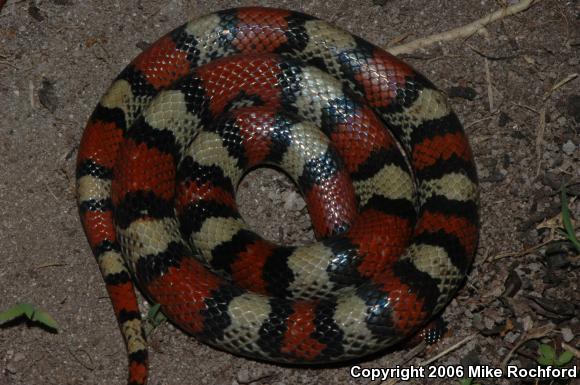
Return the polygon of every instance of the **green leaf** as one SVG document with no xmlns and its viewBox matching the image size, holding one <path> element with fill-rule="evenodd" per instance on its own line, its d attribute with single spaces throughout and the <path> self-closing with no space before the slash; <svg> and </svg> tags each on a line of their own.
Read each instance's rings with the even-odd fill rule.
<svg viewBox="0 0 580 385">
<path fill-rule="evenodd" d="M 12 321 L 21 317 L 26 317 L 30 321 L 39 323 L 49 328 L 56 330 L 58 329 L 58 325 L 56 321 L 46 312 L 37 308 L 36 306 L 28 303 L 21 303 L 13 306 L 6 311 L 0 313 L 0 324 L 3 324 L 7 322 Z"/>
<path fill-rule="evenodd" d="M 156 314 L 160 311 L 161 306 L 158 302 L 157 304 L 154 304 L 149 310 L 147 316 L 147 318 L 154 318 Z"/>
<path fill-rule="evenodd" d="M 163 323 L 168 318 L 162 313 L 160 304 L 154 304 L 150 309 L 146 317 L 145 316 L 145 321 L 143 325 L 144 332 L 146 337 L 149 337 L 156 328 Z"/>
<path fill-rule="evenodd" d="M 460 385 L 471 385 L 473 381 L 473 379 L 471 378 L 464 378 L 460 380 L 459 379 Z"/>
<path fill-rule="evenodd" d="M 22 304 L 17 304 L 13 306 L 4 312 L 0 313 L 0 325 L 16 319 L 20 317 L 25 316 L 30 320 L 34 312 L 34 306 L 30 304 L 24 303 L 20 303 Z"/>
<path fill-rule="evenodd" d="M 561 205 L 562 221 L 567 234 L 567 236 L 574 246 L 579 253 L 580 251 L 580 241 L 576 237 L 574 228 L 572 224 L 571 219 L 570 212 L 568 206 L 568 202 L 565 185 L 563 185 L 561 191 Z"/>
<path fill-rule="evenodd" d="M 537 361 L 538 361 L 539 364 L 543 366 L 551 366 L 554 364 L 554 360 L 553 359 L 549 359 L 543 356 L 540 356 Z"/>
<path fill-rule="evenodd" d="M 147 318 L 154 326 L 158 326 L 163 322 L 166 320 L 166 316 L 161 312 L 161 305 L 159 304 L 154 304 L 156 305 L 152 306 L 148 313 Z"/>
<path fill-rule="evenodd" d="M 36 308 L 35 305 L 27 303 L 21 303 L 23 304 L 18 304 L 24 313 L 29 320 L 32 320 L 32 318 Z"/>
<path fill-rule="evenodd" d="M 42 310 L 38 309 L 36 309 L 31 319 L 32 321 L 41 323 L 43 325 L 56 331 L 59 327 L 57 323 L 52 316 L 48 313 Z"/>
<path fill-rule="evenodd" d="M 540 356 L 540 359 L 544 359 L 549 361 L 550 362 L 548 365 L 554 362 L 554 361 L 556 354 L 553 348 L 549 345 L 545 344 L 541 344 L 538 349 L 538 352 Z"/>
<path fill-rule="evenodd" d="M 572 352 L 568 351 L 563 351 L 558 358 L 555 363 L 558 366 L 564 366 L 568 364 L 573 358 L 574 357 Z"/>
</svg>

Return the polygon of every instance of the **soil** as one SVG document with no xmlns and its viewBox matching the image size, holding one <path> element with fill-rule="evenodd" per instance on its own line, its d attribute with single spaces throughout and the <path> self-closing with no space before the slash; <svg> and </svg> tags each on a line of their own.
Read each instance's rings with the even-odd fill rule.
<svg viewBox="0 0 580 385">
<path fill-rule="evenodd" d="M 0 329 L 0 384 L 123 384 L 126 376 L 126 354 L 98 268 L 80 226 L 75 199 L 75 159 L 83 126 L 102 93 L 120 70 L 150 42 L 184 21 L 220 9 L 257 3 L 246 1 L 152 1 L 8 0 L 0 13 L 0 310 L 25 301 L 48 311 L 60 325 L 57 333 L 18 321 Z M 560 186 L 567 184 L 571 217 L 580 219 L 580 78 L 555 87 L 560 81 L 580 71 L 580 1 L 543 0 L 525 12 L 494 23 L 470 38 L 435 44 L 402 57 L 452 96 L 452 104 L 465 126 L 474 152 L 481 183 L 481 236 L 476 261 L 464 287 L 444 312 L 451 331 L 443 341 L 422 351 L 402 367 L 425 361 L 472 334 L 472 340 L 432 363 L 438 365 L 488 365 L 498 368 L 513 347 L 545 326 L 553 330 L 544 337 L 521 344 L 508 362 L 519 367 L 536 366 L 540 342 L 562 352 L 562 342 L 578 350 L 580 342 L 579 253 L 560 234 Z M 350 365 L 321 368 L 292 368 L 255 362 L 215 350 L 198 342 L 166 323 L 156 330 L 151 340 L 151 384 L 258 384 L 281 385 L 316 384 L 367 384 L 371 381 L 349 376 Z M 264 0 L 260 4 L 302 11 L 327 20 L 384 48 L 464 25 L 497 9 L 503 1 L 478 0 L 286 1 Z M 313 238 L 303 200 L 286 177 L 272 170 L 257 170 L 247 176 L 237 197 L 247 221 L 268 239 L 290 244 L 305 243 Z M 408 351 L 400 350 L 361 361 L 363 367 L 391 368 L 401 363 Z M 537 384 L 534 379 L 500 379 L 478 379 L 481 384 Z M 413 379 L 408 384 L 460 384 L 457 379 Z M 547 380 L 540 384 L 570 384 L 577 380 Z M 579 364 L 576 357 L 568 366 Z"/>
</svg>

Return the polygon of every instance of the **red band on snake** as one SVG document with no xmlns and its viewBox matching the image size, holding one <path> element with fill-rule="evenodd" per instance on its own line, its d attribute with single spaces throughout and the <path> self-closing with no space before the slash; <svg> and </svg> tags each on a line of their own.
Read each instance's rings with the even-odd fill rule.
<svg viewBox="0 0 580 385">
<path fill-rule="evenodd" d="M 174 324 L 214 347 L 255 359 L 286 363 L 315 364 L 343 361 L 371 354 L 405 339 L 438 314 L 458 290 L 471 265 L 478 236 L 477 176 L 468 141 L 444 94 L 406 64 L 377 47 L 313 17 L 289 11 L 263 8 L 240 8 L 214 13 L 175 29 L 143 52 L 117 77 L 90 117 L 80 145 L 77 167 L 79 209 L 85 233 L 102 272 L 129 352 L 129 384 L 145 384 L 147 376 L 147 352 L 134 285 L 160 307 Z M 236 208 L 235 191 L 247 171 L 263 165 L 279 168 L 292 178 L 305 198 L 318 242 L 304 246 L 279 246 L 259 236 L 246 225 Z"/>
</svg>

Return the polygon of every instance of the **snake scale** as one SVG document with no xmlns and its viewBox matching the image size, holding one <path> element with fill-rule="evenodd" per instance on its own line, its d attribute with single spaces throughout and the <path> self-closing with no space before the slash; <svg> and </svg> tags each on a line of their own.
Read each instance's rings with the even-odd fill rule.
<svg viewBox="0 0 580 385">
<path fill-rule="evenodd" d="M 420 329 L 450 301 L 468 272 L 474 256 L 478 234 L 478 193 L 476 171 L 468 141 L 444 94 L 406 64 L 372 44 L 310 16 L 286 10 L 254 7 L 221 11 L 182 25 L 152 44 L 124 69 L 106 92 L 89 119 L 80 144 L 77 165 L 78 203 L 82 224 L 105 281 L 128 350 L 130 385 L 147 382 L 147 351 L 135 289 L 135 285 L 179 327 L 205 343 L 242 356 L 281 363 L 316 364 L 343 361 L 367 355 L 394 344 Z M 317 241 L 306 246 L 280 246 L 262 238 L 247 226 L 236 208 L 235 193 L 240 180 L 250 169 L 265 165 L 279 168 L 293 179 L 305 199 Z"/>
</svg>

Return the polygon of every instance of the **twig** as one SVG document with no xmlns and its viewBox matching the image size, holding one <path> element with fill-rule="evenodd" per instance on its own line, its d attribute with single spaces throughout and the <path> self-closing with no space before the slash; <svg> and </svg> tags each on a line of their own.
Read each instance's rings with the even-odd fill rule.
<svg viewBox="0 0 580 385">
<path fill-rule="evenodd" d="M 578 73 L 573 73 L 558 82 L 545 94 L 543 98 L 545 102 L 549 97 L 550 97 L 552 93 L 567 83 L 573 80 L 578 77 Z"/>
<path fill-rule="evenodd" d="M 487 85 L 488 100 L 489 106 L 489 111 L 492 112 L 494 111 L 494 103 L 493 88 L 491 78 L 490 67 L 488 58 L 484 58 L 485 64 L 485 70 Z"/>
<path fill-rule="evenodd" d="M 541 155 L 543 147 L 542 145 L 544 141 L 544 137 L 546 125 L 546 105 L 544 104 L 540 111 L 538 125 L 537 124 L 536 144 L 535 142 L 536 148 L 537 166 L 536 170 L 535 177 L 536 179 L 539 175 L 540 171 L 542 162 L 542 157 Z"/>
<path fill-rule="evenodd" d="M 456 28 L 451 30 L 415 40 L 411 42 L 404 44 L 388 48 L 387 49 L 391 54 L 396 55 L 403 53 L 408 53 L 424 47 L 429 46 L 437 42 L 450 41 L 458 38 L 470 36 L 487 25 L 493 22 L 514 14 L 524 11 L 541 0 L 523 0 L 518 3 L 494 12 L 484 17 L 464 26 Z"/>
<path fill-rule="evenodd" d="M 482 265 L 486 263 L 490 256 L 490 253 L 489 248 L 484 248 L 482 252 L 483 256 L 479 259 L 474 262 L 473 267 L 475 269 Z M 468 282 L 469 284 L 469 279 Z"/>
<path fill-rule="evenodd" d="M 543 99 L 543 105 L 539 113 L 540 117 L 539 118 L 536 139 L 536 152 L 537 162 L 536 177 L 538 177 L 542 161 L 542 157 L 541 156 L 543 140 L 545 132 L 546 124 L 546 119 L 547 101 L 554 91 L 555 91 L 564 85 L 578 77 L 578 73 L 574 73 L 569 75 L 552 86 L 550 90 L 544 94 Z"/>
<path fill-rule="evenodd" d="M 406 33 L 406 34 L 401 35 L 391 40 L 387 43 L 387 46 L 389 46 L 400 43 L 408 37 L 410 36 L 410 33 Z"/>
<path fill-rule="evenodd" d="M 579 350 L 574 347 L 570 345 L 565 342 L 563 342 L 562 341 L 561 346 L 564 350 L 570 351 L 577 359 L 580 359 L 580 350 Z"/>
<path fill-rule="evenodd" d="M 544 326 L 529 330 L 525 332 L 522 335 L 519 342 L 510 350 L 506 356 L 502 361 L 501 367 L 505 373 L 509 361 L 513 355 L 522 345 L 531 340 L 543 338 L 553 331 L 554 326 L 550 325 Z"/>
<path fill-rule="evenodd" d="M 276 378 L 278 374 L 274 372 L 269 372 L 258 376 L 254 378 L 245 379 L 241 380 L 238 379 L 238 383 L 242 385 L 247 385 L 257 383 L 269 382 L 267 380 L 275 379 Z"/>
<path fill-rule="evenodd" d="M 35 110 L 34 97 L 34 84 L 31 79 L 29 82 L 29 98 L 31 109 Z"/>
<path fill-rule="evenodd" d="M 496 56 L 489 54 L 485 53 L 482 51 L 478 49 L 467 43 L 465 44 L 473 51 L 477 54 L 491 61 L 507 60 L 519 57 L 520 55 L 518 54 L 502 56 Z"/>
<path fill-rule="evenodd" d="M 437 355 L 425 361 L 419 363 L 418 366 L 426 366 L 455 350 L 464 345 L 468 342 L 475 338 L 478 334 L 472 334 L 450 347 L 446 349 Z M 417 346 L 405 355 L 405 356 L 401 362 L 396 365 L 402 365 L 406 363 L 415 356 L 422 351 L 425 347 L 425 343 L 423 342 Z M 399 382 L 399 378 L 391 378 L 380 384 L 385 385 L 394 385 Z M 417 349 L 420 348 L 420 350 Z"/>
<path fill-rule="evenodd" d="M 20 68 L 16 66 L 9 62 L 4 60 L 0 60 L 0 65 L 5 65 L 13 68 L 14 69 L 18 69 Z"/>
<path fill-rule="evenodd" d="M 526 255 L 539 249 L 547 245 L 555 240 L 554 238 L 553 238 L 548 239 L 548 240 L 536 245 L 522 250 L 517 252 L 513 252 L 513 251 L 501 253 L 497 254 L 489 259 L 494 261 L 500 259 L 505 258 L 510 256 L 517 257 L 521 256 Z"/>
<path fill-rule="evenodd" d="M 525 109 L 526 109 L 539 115 L 540 112 L 532 107 L 522 104 L 514 102 L 511 103 L 511 104 L 517 107 L 519 107 Z"/>
<path fill-rule="evenodd" d="M 426 366 L 437 360 L 442 357 L 457 349 L 473 339 L 477 336 L 477 334 L 473 334 L 469 336 L 468 336 L 435 356 L 427 360 L 420 363 L 419 362 L 419 366 Z"/>
<path fill-rule="evenodd" d="M 474 121 L 469 123 L 470 124 L 465 125 L 464 128 L 466 130 L 476 124 L 484 121 L 492 119 L 495 115 L 495 113 L 492 113 L 491 115 Z"/>
<path fill-rule="evenodd" d="M 426 343 L 423 341 L 414 347 L 406 353 L 403 356 L 400 360 L 393 365 L 393 367 L 398 366 L 402 366 L 404 365 L 423 351 L 426 347 Z M 395 385 L 400 380 L 397 378 L 391 378 L 380 384 L 385 385 Z"/>
<path fill-rule="evenodd" d="M 66 346 L 69 352 L 73 359 L 83 367 L 88 370 L 90 371 L 94 371 L 96 367 L 93 362 L 93 360 L 89 353 L 85 350 L 81 349 L 79 349 L 75 352 L 73 352 L 70 346 Z M 78 352 L 81 352 L 85 354 L 85 355 L 88 359 L 90 363 L 86 363 L 78 357 Z"/>
<path fill-rule="evenodd" d="M 59 267 L 66 266 L 69 264 L 65 263 L 53 262 L 54 263 L 49 263 L 37 266 L 35 269 L 41 269 L 51 267 Z"/>
</svg>

